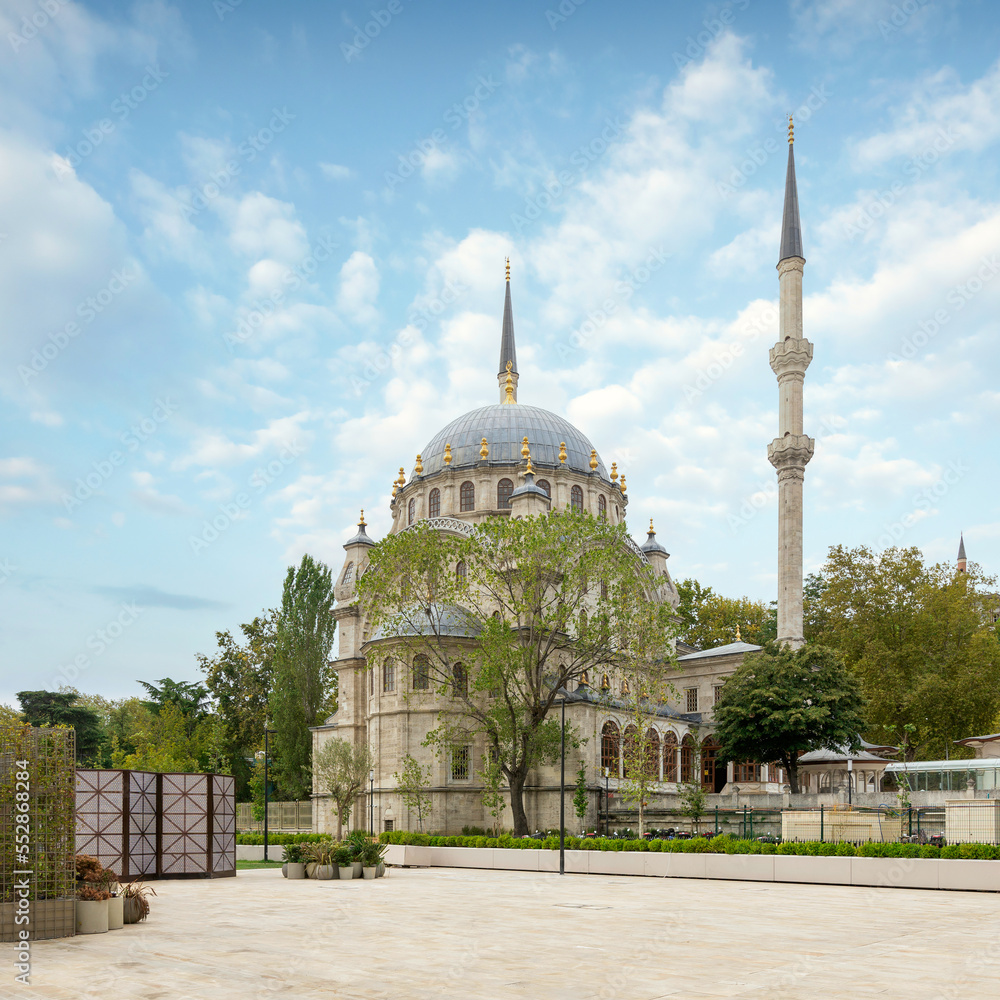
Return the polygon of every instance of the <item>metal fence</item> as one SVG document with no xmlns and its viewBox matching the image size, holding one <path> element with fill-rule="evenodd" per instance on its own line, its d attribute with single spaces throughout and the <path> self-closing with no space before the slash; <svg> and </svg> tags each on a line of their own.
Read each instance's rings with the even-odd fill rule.
<svg viewBox="0 0 1000 1000">
<path fill-rule="evenodd" d="M 270 802 L 268 812 L 268 825 L 270 831 L 300 832 L 312 832 L 312 801 Z M 263 832 L 263 817 L 259 820 L 253 819 L 253 803 L 238 803 L 237 808 L 237 828 L 242 832 Z"/>
<path fill-rule="evenodd" d="M 235 784 L 232 776 L 183 773 L 161 773 L 106 769 L 77 771 L 76 794 L 76 852 L 96 856 L 104 867 L 112 870 L 123 880 L 146 878 L 218 877 L 235 875 Z"/>
<path fill-rule="evenodd" d="M 74 791 L 75 733 L 68 729 L 50 729 L 11 724 L 0 727 L 0 940 L 13 942 L 20 931 L 27 930 L 31 940 L 70 936 L 75 933 Z"/>
</svg>

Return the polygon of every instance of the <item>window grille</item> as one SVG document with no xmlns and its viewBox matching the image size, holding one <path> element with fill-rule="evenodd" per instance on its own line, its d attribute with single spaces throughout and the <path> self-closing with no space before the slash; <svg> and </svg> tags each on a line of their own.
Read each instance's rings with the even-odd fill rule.
<svg viewBox="0 0 1000 1000">
<path fill-rule="evenodd" d="M 387 659 L 383 664 L 383 691 L 385 693 L 394 691 L 395 670 L 394 661 Z"/>
<path fill-rule="evenodd" d="M 686 712 L 694 712 L 698 711 L 698 688 L 690 688 L 685 690 L 686 704 Z"/>
<path fill-rule="evenodd" d="M 408 524 L 411 525 L 414 523 L 416 515 L 416 498 L 411 498 L 408 505 Z"/>
<path fill-rule="evenodd" d="M 541 479 L 536 482 L 537 487 L 541 489 L 551 498 L 551 487 L 549 481 Z"/>
<path fill-rule="evenodd" d="M 510 498 L 514 488 L 513 482 L 509 479 L 505 478 L 499 481 L 497 485 L 497 509 L 507 509 L 511 507 Z"/>
<path fill-rule="evenodd" d="M 424 654 L 418 654 L 414 657 L 413 666 L 413 686 L 414 690 L 428 690 L 429 686 L 429 662 L 428 657 Z"/>
<path fill-rule="evenodd" d="M 460 487 L 460 511 L 464 512 L 473 511 L 475 508 L 475 489 L 474 484 L 470 481 L 464 481 Z"/>
<path fill-rule="evenodd" d="M 441 504 L 440 490 L 435 488 L 430 491 L 428 499 L 428 516 L 431 518 L 436 518 L 440 516 Z"/>
<path fill-rule="evenodd" d="M 607 503 L 605 497 L 602 495 L 598 495 L 598 517 L 603 520 L 607 518 Z"/>
<path fill-rule="evenodd" d="M 583 509 L 583 493 L 581 487 L 577 485 L 574 485 L 571 490 L 571 509 L 575 512 L 582 513 Z"/>
<path fill-rule="evenodd" d="M 451 777 L 452 781 L 466 781 L 470 779 L 471 747 L 467 745 L 453 747 L 451 753 Z"/>
</svg>

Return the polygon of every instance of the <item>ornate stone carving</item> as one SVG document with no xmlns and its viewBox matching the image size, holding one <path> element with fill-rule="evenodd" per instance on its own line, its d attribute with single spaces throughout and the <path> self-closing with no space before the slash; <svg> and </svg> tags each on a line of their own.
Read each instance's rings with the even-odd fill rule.
<svg viewBox="0 0 1000 1000">
<path fill-rule="evenodd" d="M 784 341 L 776 343 L 769 352 L 770 366 L 780 381 L 785 376 L 792 374 L 804 375 L 813 357 L 813 344 L 804 338 L 791 338 Z"/>
<path fill-rule="evenodd" d="M 768 459 L 778 472 L 780 477 L 781 472 L 795 469 L 802 470 L 812 457 L 814 452 L 815 441 L 806 435 L 789 435 L 774 439 L 768 446 Z"/>
</svg>

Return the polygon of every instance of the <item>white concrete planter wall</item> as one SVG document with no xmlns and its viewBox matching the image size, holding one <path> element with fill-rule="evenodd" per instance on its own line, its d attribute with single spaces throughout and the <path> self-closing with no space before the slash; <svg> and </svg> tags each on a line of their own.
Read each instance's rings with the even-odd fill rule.
<svg viewBox="0 0 1000 1000">
<path fill-rule="evenodd" d="M 565 865 L 567 873 L 628 875 L 909 888 L 989 891 L 1000 892 L 1000 861 L 865 858 L 859 857 L 811 857 L 792 855 L 738 855 L 681 853 L 574 851 L 565 851 Z M 385 861 L 392 865 L 419 867 L 444 867 L 556 872 L 559 864 L 558 850 L 490 849 L 388 845 Z"/>
</svg>

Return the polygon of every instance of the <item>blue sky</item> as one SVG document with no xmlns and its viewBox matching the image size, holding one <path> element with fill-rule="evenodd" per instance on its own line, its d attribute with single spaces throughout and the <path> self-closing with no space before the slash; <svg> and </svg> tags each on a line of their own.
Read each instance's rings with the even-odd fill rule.
<svg viewBox="0 0 1000 1000">
<path fill-rule="evenodd" d="M 816 348 L 805 389 L 806 429 L 818 442 L 806 479 L 805 568 L 818 569 L 830 544 L 917 544 L 931 560 L 953 560 L 962 529 L 971 559 L 995 570 L 1000 552 L 997 461 L 987 433 L 1000 417 L 998 384 L 1000 24 L 986 1 L 815 0 L 613 4 L 596 0 L 485 5 L 405 0 L 281 5 L 257 0 L 119 4 L 0 0 L 0 695 L 68 683 L 110 696 L 137 693 L 136 679 L 196 677 L 195 653 L 212 651 L 215 634 L 278 602 L 284 569 L 307 551 L 337 568 L 361 507 L 376 538 L 388 528 L 390 483 L 446 421 L 495 397 L 505 255 L 510 255 L 522 399 L 566 415 L 627 473 L 633 534 L 654 517 L 675 578 L 694 576 L 724 593 L 772 600 L 776 585 L 776 490 L 765 447 L 777 430 L 777 390 L 766 356 L 776 336 L 776 262 L 786 151 L 783 116 L 793 111 L 805 254 L 805 332 Z"/>
</svg>

